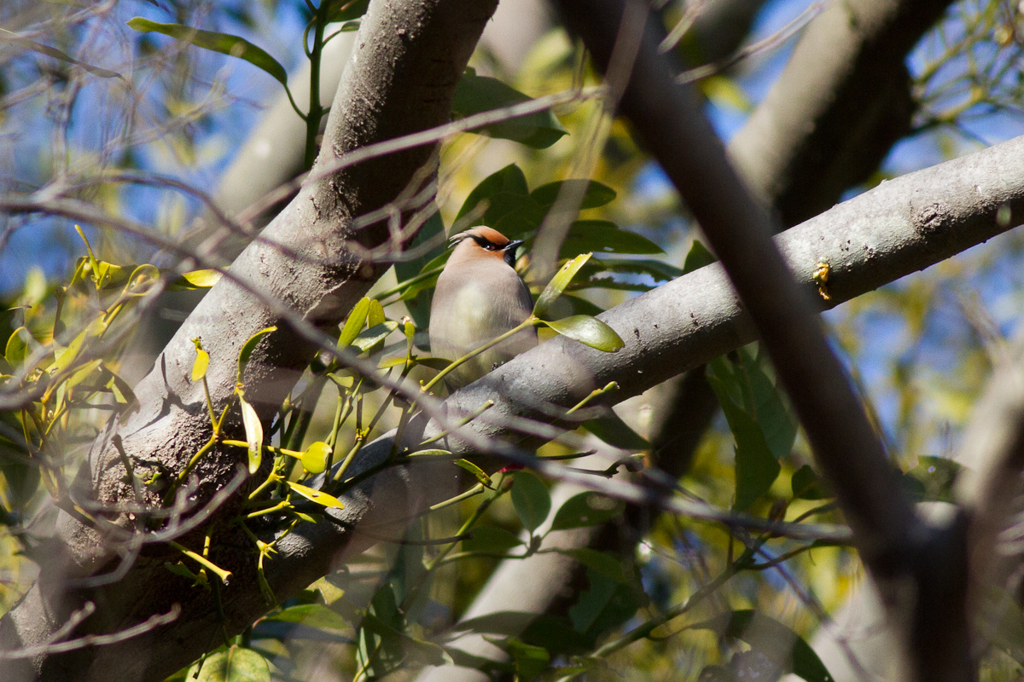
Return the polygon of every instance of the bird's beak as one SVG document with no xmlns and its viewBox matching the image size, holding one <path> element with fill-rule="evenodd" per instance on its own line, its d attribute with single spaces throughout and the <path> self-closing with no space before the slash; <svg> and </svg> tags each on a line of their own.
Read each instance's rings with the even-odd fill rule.
<svg viewBox="0 0 1024 682">
<path fill-rule="evenodd" d="M 521 239 L 519 240 L 512 240 L 503 248 L 504 256 L 504 261 L 511 267 L 515 267 L 517 248 L 525 242 Z"/>
</svg>

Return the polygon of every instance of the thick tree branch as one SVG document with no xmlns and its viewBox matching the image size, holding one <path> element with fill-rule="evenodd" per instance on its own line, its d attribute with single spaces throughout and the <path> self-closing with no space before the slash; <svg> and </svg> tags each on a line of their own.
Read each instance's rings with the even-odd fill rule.
<svg viewBox="0 0 1024 682">
<path fill-rule="evenodd" d="M 824 470 L 838 485 L 839 495 L 868 564 L 893 555 L 914 535 L 914 516 L 856 397 L 849 387 L 838 360 L 830 352 L 804 292 L 798 291 L 781 257 L 769 239 L 774 226 L 765 212 L 750 198 L 739 178 L 726 163 L 724 150 L 688 88 L 673 86 L 674 76 L 657 52 L 658 35 L 651 29 L 641 45 L 620 105 L 689 205 L 738 290 L 770 354 Z M 646 22 L 647 18 L 616 2 L 583 5 L 567 1 L 560 5 L 571 27 L 581 34 L 600 69 L 607 69 L 619 35 L 629 29 L 629 22 Z M 876 489 L 881 502 L 870 502 L 862 492 Z"/>
<path fill-rule="evenodd" d="M 906 0 L 896 3 L 873 0 L 851 0 L 840 7 L 833 4 L 806 29 L 782 75 L 739 134 L 730 142 L 729 153 L 754 191 L 775 207 L 785 225 L 793 225 L 800 216 L 815 214 L 837 201 L 842 191 L 865 180 L 872 173 L 900 134 L 909 127 L 912 107 L 904 61 L 909 50 L 929 27 L 921 17 L 938 15 L 938 4 Z M 656 464 L 672 476 L 682 475 L 689 467 L 694 453 L 718 406 L 705 377 L 701 366 L 665 383 L 666 389 L 652 420 L 651 440 Z M 681 44 L 684 58 L 699 50 L 699 58 L 708 61 L 721 59 L 738 47 L 760 2 L 756 0 L 707 3 Z M 540 558 L 509 562 L 508 571 L 517 571 L 516 585 L 529 581 L 531 593 L 540 590 L 552 601 L 565 585 L 541 578 L 529 565 Z M 496 612 L 515 608 L 516 594 L 496 591 L 488 603 Z M 467 680 L 475 679 L 474 672 L 446 668 L 447 674 L 465 675 Z M 867 17 L 867 21 L 849 24 L 848 16 Z"/>
<path fill-rule="evenodd" d="M 841 507 L 854 530 L 855 544 L 880 588 L 902 640 L 908 671 L 915 679 L 971 679 L 972 670 L 963 603 L 951 600 L 942 612 L 940 593 L 962 594 L 964 556 L 945 564 L 952 568 L 938 580 L 921 558 L 955 558 L 962 550 L 963 535 L 937 536 L 916 516 L 837 358 L 832 354 L 805 297 L 797 291 L 778 252 L 768 240 L 774 226 L 726 162 L 723 148 L 688 89 L 673 86 L 673 74 L 655 48 L 661 40 L 654 27 L 634 9 L 640 3 L 580 3 L 563 1 L 563 14 L 589 47 L 600 69 L 613 70 L 618 37 L 629 31 L 630 22 L 645 22 L 650 29 L 641 45 L 620 105 L 689 205 L 744 301 L 807 435 L 818 462 L 836 490 Z M 928 646 L 928 640 L 943 642 L 940 650 Z"/>
<path fill-rule="evenodd" d="M 811 275 L 819 261 L 833 264 L 832 301 L 820 305 L 835 305 L 938 262 L 1024 221 L 1024 136 L 979 153 L 890 181 L 776 237 L 776 243 L 805 288 L 815 290 Z M 608 395 L 614 402 L 631 397 L 669 377 L 754 340 L 754 325 L 742 310 L 721 267 L 712 264 L 606 312 L 600 317 L 619 332 L 627 346 L 616 354 L 602 353 L 563 339 L 550 340 L 452 395 L 446 402 L 450 417 L 472 412 L 487 400 L 496 403 L 484 416 L 465 427 L 474 437 L 536 445 L 541 438 L 525 438 L 509 423 L 517 417 L 549 421 L 553 408 L 570 406 L 594 387 L 617 381 L 622 389 Z M 423 498 L 424 491 L 438 485 L 451 485 L 454 474 L 414 472 L 396 466 L 366 483 L 339 516 L 346 526 L 312 525 L 289 537 L 292 544 L 273 563 L 283 576 L 305 568 L 313 554 L 320 557 L 323 565 L 354 555 L 367 541 L 350 545 L 360 524 L 371 523 L 379 529 L 406 519 L 410 507 L 394 504 L 393 500 Z M 386 457 L 392 446 L 391 435 L 368 446 L 366 454 Z M 468 441 L 451 439 L 448 444 L 455 454 L 471 456 L 476 450 Z M 446 426 L 435 421 L 425 427 L 426 436 L 441 432 Z M 602 488 L 614 493 L 614 483 Z"/>
<path fill-rule="evenodd" d="M 243 342 L 260 329 L 279 326 L 255 351 L 243 377 L 247 397 L 266 424 L 318 349 L 252 291 L 283 301 L 310 324 L 334 326 L 391 263 L 357 256 L 391 240 L 386 221 L 353 231 L 351 220 L 391 204 L 409 188 L 424 185 L 430 177 L 435 145 L 425 145 L 369 160 L 309 183 L 232 266 L 232 279 L 225 278 L 203 299 L 158 359 L 152 372 L 134 388 L 141 407 L 122 424 L 112 422 L 92 451 L 76 485 L 76 495 L 104 505 L 135 498 L 122 463 L 122 452 L 134 460 L 135 475 L 146 479 L 159 472 L 179 473 L 212 432 L 201 385 L 189 380 L 196 337 L 213 358 L 207 378 L 216 410 L 233 404 L 237 356 Z M 33 659 L 33 668 L 10 672 L 14 679 L 39 673 L 41 679 L 161 679 L 198 657 L 221 627 L 213 597 L 173 577 L 162 565 L 173 556 L 145 551 L 122 581 L 113 587 L 67 592 L 62 568 L 83 576 L 101 569 L 110 556 L 101 535 L 68 515 L 60 516 L 58 527 L 70 566 L 55 560 L 22 602 L 0 622 L 3 648 L 20 648 L 43 642 L 64 617 L 89 598 L 101 606 L 79 629 L 85 633 L 118 631 L 178 603 L 187 605 L 177 623 L 118 644 Z M 346 70 L 328 121 L 323 148 L 313 174 L 350 150 L 448 122 L 455 87 L 497 0 L 466 4 L 447 0 L 377 1 L 372 4 L 362 23 L 353 67 Z M 244 545 L 224 536 L 214 560 L 233 571 L 237 578 L 220 592 L 228 632 L 241 630 L 268 607 L 254 589 L 253 558 Z M 196 467 L 198 500 L 207 499 L 232 478 L 240 459 L 237 449 L 217 449 L 206 454 Z M 159 503 L 160 491 L 150 490 L 146 502 Z M 114 520 L 130 530 L 135 524 L 123 517 Z M 219 515 L 231 514 L 236 505 L 227 504 Z M 169 628 L 177 628 L 178 637 L 164 637 Z M 229 426 L 241 433 L 237 419 Z"/>
<path fill-rule="evenodd" d="M 1024 507 L 1024 493 L 1021 474 L 1024 470 L 1024 340 L 1018 338 L 1011 352 L 995 364 L 992 378 L 986 391 L 975 407 L 974 416 L 964 435 L 964 445 L 957 458 L 967 469 L 958 482 L 958 500 L 971 514 L 969 533 L 971 590 L 969 602 L 972 611 L 986 618 L 993 587 L 1016 593 L 1020 580 L 1018 569 L 1024 554 L 1021 549 L 1019 515 Z"/>
<path fill-rule="evenodd" d="M 785 226 L 801 222 L 834 204 L 846 189 L 862 182 L 874 171 L 896 141 L 909 131 L 914 105 L 910 93 L 910 78 L 903 63 L 909 51 L 952 3 L 948 0 L 854 0 L 832 3 L 806 30 L 781 76 L 730 145 L 730 157 L 756 194 L 778 211 Z"/>
<path fill-rule="evenodd" d="M 810 274 L 820 260 L 833 264 L 833 305 L 944 259 L 1019 223 L 1024 212 L 1024 187 L 1013 184 L 1024 175 L 1024 137 L 980 153 L 891 181 L 777 237 L 777 242 L 806 287 L 814 289 Z M 470 412 L 487 399 L 498 401 L 489 413 L 547 419 L 549 405 L 570 405 L 591 386 L 618 380 L 623 388 L 614 399 L 624 398 L 755 338 L 752 324 L 744 316 L 720 267 L 709 266 L 613 309 L 602 317 L 625 338 L 628 346 L 617 354 L 600 353 L 563 340 L 547 342 L 452 396 L 447 403 L 451 414 Z M 450 465 L 433 471 L 414 472 L 396 467 L 370 480 L 348 498 L 338 525 L 324 523 L 301 527 L 280 545 L 280 554 L 269 562 L 269 578 L 274 591 L 283 597 L 328 571 L 333 563 L 354 555 L 377 540 L 355 535 L 359 523 L 373 524 L 377 536 L 429 501 L 424 492 L 455 484 Z M 167 655 L 166 649 L 175 649 L 176 661 L 189 655 L 176 650 L 218 625 L 214 613 L 191 611 L 177 623 L 159 631 L 145 643 L 157 655 Z M 226 606 L 242 622 L 266 608 L 248 582 Z M 515 438 L 514 430 L 474 421 L 482 436 Z M 371 450 L 390 452 L 390 442 L 383 441 Z M 154 572 L 149 578 L 167 583 L 166 575 Z M 426 433 L 438 432 L 444 426 L 432 423 Z M 32 590 L 28 600 L 39 600 L 38 590 Z M 196 600 L 194 590 L 180 599 Z"/>
<path fill-rule="evenodd" d="M 937 18 L 950 1 L 918 0 L 885 1 L 851 0 L 833 4 L 809 25 L 778 80 L 728 147 L 729 156 L 752 191 L 777 211 L 784 226 L 791 226 L 821 212 L 838 201 L 842 192 L 866 180 L 909 124 L 912 106 L 904 61 L 908 52 L 929 27 L 926 17 Z M 665 444 L 659 448 L 660 460 L 678 471 L 692 453 L 677 446 L 684 444 L 657 435 L 688 415 L 709 413 L 710 391 L 684 391 L 673 389 L 669 404 L 654 424 L 655 440 Z M 699 388 L 700 379 L 694 378 L 690 386 Z M 710 10 L 726 3 L 712 3 Z M 850 16 L 863 19 L 851 23 Z"/>
</svg>

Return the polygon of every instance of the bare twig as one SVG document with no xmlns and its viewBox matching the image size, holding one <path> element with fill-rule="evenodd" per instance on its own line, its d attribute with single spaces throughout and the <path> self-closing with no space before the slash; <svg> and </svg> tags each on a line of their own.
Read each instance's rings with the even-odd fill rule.
<svg viewBox="0 0 1024 682">
<path fill-rule="evenodd" d="M 87 647 L 109 645 L 124 641 L 171 623 L 178 619 L 182 608 L 176 604 L 167 613 L 155 615 L 136 625 L 115 633 L 104 635 L 88 635 L 68 641 L 33 646 L 15 650 L 0 651 L 0 660 L 10 660 L 32 658 L 46 654 L 64 653 Z M 90 602 L 82 609 L 77 611 L 69 622 L 79 623 L 95 610 L 95 606 Z M 72 629 L 65 626 L 57 632 L 65 634 Z"/>
</svg>

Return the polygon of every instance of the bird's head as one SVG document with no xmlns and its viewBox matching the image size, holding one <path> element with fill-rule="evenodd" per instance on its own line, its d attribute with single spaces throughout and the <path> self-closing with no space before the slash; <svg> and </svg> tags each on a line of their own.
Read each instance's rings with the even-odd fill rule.
<svg viewBox="0 0 1024 682">
<path fill-rule="evenodd" d="M 486 226 L 477 226 L 452 236 L 449 242 L 456 247 L 448 263 L 481 258 L 493 258 L 502 260 L 512 268 L 515 264 L 517 247 L 522 244 L 524 240 L 510 240 L 498 231 Z"/>
</svg>

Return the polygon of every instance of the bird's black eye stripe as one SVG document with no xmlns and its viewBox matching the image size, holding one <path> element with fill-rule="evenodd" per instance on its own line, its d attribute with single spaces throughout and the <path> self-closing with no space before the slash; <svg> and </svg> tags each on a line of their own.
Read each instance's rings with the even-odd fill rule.
<svg viewBox="0 0 1024 682">
<path fill-rule="evenodd" d="M 470 235 L 477 243 L 480 247 L 490 251 L 499 250 L 502 248 L 490 241 L 483 237 L 475 235 Z"/>
</svg>

